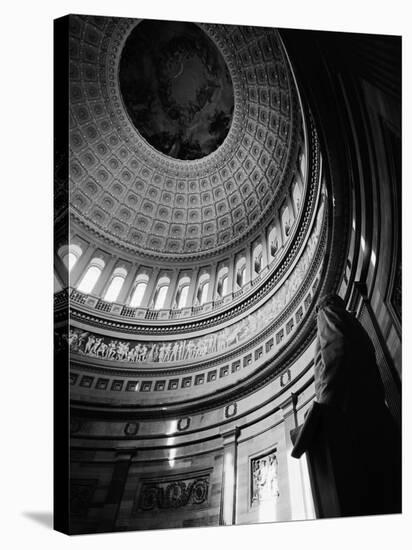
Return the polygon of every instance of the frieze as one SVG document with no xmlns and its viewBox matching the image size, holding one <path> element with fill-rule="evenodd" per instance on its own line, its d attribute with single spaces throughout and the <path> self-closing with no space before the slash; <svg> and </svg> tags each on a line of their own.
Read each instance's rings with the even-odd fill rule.
<svg viewBox="0 0 412 550">
<path fill-rule="evenodd" d="M 314 263 L 303 286 L 296 295 L 287 310 L 274 321 L 268 325 L 266 329 L 259 334 L 257 338 L 250 340 L 247 344 L 205 362 L 200 363 L 203 369 L 211 368 L 218 365 L 231 360 L 253 349 L 253 347 L 262 343 L 270 336 L 273 335 L 298 306 L 302 309 L 301 303 L 309 288 L 316 286 L 316 293 L 319 293 L 319 277 L 324 265 L 320 258 L 318 250 L 318 261 Z M 161 376 L 174 374 L 177 375 L 199 369 L 199 365 L 194 364 L 176 365 L 175 369 L 171 368 L 170 364 L 165 364 L 164 368 L 149 369 L 139 368 L 139 376 Z M 298 324 L 300 329 L 305 333 L 305 337 L 299 346 L 299 352 L 295 352 L 293 356 L 295 359 L 302 350 L 306 348 L 313 335 L 313 316 L 306 316 L 303 323 L 301 316 Z M 78 365 L 81 369 L 93 372 L 101 372 L 101 366 L 97 366 L 89 362 L 79 362 L 76 357 L 80 359 L 81 355 L 72 356 L 71 361 L 72 365 Z M 124 368 L 120 368 L 121 363 L 117 362 L 112 362 L 111 368 L 105 367 L 105 370 L 113 375 L 124 375 Z M 276 374 L 288 366 L 284 362 L 276 366 Z M 322 252 L 324 249 L 324 244 L 325 235 L 323 235 L 322 241 L 319 246 Z M 315 294 L 313 294 L 311 304 L 315 299 Z M 288 361 L 287 364 L 293 363 L 293 361 Z M 127 367 L 127 363 L 122 364 Z"/>
<path fill-rule="evenodd" d="M 167 363 L 203 360 L 206 356 L 224 353 L 231 348 L 236 348 L 255 336 L 261 331 L 266 328 L 268 319 L 274 319 L 283 313 L 289 302 L 293 299 L 306 276 L 314 256 L 322 226 L 323 214 L 323 203 L 319 210 L 315 226 L 309 239 L 304 252 L 295 267 L 292 273 L 281 287 L 263 306 L 248 316 L 228 327 L 198 338 L 181 339 L 177 341 L 149 342 L 121 340 L 98 335 L 76 328 L 70 328 L 69 343 L 71 351 L 83 355 L 114 361 L 133 363 Z"/>
</svg>

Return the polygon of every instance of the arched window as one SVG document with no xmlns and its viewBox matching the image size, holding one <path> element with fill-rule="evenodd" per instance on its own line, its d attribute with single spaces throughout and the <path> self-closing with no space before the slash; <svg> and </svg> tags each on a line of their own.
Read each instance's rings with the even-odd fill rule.
<svg viewBox="0 0 412 550">
<path fill-rule="evenodd" d="M 269 251 L 272 258 L 275 258 L 279 248 L 279 241 L 277 229 L 278 228 L 274 227 L 270 230 L 268 237 L 268 241 Z"/>
<path fill-rule="evenodd" d="M 293 198 L 293 199 L 295 206 L 296 212 L 299 212 L 302 204 L 302 194 L 299 182 L 295 181 L 292 192 Z"/>
<path fill-rule="evenodd" d="M 290 235 L 294 220 L 293 216 L 288 206 L 286 206 L 283 211 L 282 216 L 282 224 L 283 226 L 284 232 L 286 239 Z"/>
<path fill-rule="evenodd" d="M 236 284 L 240 289 L 244 286 L 246 277 L 246 259 L 244 256 L 237 260 L 235 272 L 236 274 L 235 278 Z"/>
<path fill-rule="evenodd" d="M 253 269 L 254 275 L 258 275 L 261 271 L 263 266 L 263 248 L 261 244 L 260 243 L 255 246 L 253 253 Z"/>
<path fill-rule="evenodd" d="M 64 264 L 68 270 L 70 272 L 73 267 L 82 254 L 83 252 L 80 246 L 73 244 L 68 245 L 70 246 L 64 245 L 59 249 L 58 254 L 62 260 Z"/>
<path fill-rule="evenodd" d="M 186 307 L 190 284 L 190 277 L 186 276 L 180 277 L 180 279 L 178 284 L 174 303 L 175 307 L 180 309 Z"/>
<path fill-rule="evenodd" d="M 196 296 L 196 303 L 200 305 L 202 305 L 207 302 L 209 289 L 210 279 L 210 275 L 207 273 L 203 273 L 200 277 L 199 279 L 197 291 Z"/>
<path fill-rule="evenodd" d="M 153 309 L 158 310 L 163 308 L 164 306 L 167 293 L 169 287 L 170 281 L 169 277 L 163 275 L 158 281 L 153 300 Z"/>
<path fill-rule="evenodd" d="M 123 285 L 125 279 L 127 275 L 127 271 L 122 267 L 120 267 L 115 269 L 113 274 L 109 285 L 104 296 L 104 300 L 109 302 L 113 302 L 117 300 L 118 296 Z"/>
<path fill-rule="evenodd" d="M 136 279 L 135 283 L 135 287 L 134 289 L 129 303 L 130 307 L 138 307 L 141 305 L 147 286 L 149 278 L 146 274 L 139 274 Z"/>
<path fill-rule="evenodd" d="M 102 259 L 98 258 L 94 258 L 90 263 L 85 273 L 81 279 L 78 285 L 77 289 L 84 293 L 91 293 L 101 274 L 105 265 L 105 263 Z"/>
<path fill-rule="evenodd" d="M 223 267 L 218 271 L 216 290 L 216 298 L 220 298 L 224 297 L 227 293 L 228 277 L 228 269 L 227 267 Z"/>
</svg>

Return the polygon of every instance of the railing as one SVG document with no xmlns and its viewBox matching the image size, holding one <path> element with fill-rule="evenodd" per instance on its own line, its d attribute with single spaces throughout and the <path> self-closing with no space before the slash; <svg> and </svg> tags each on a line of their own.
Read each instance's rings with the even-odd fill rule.
<svg viewBox="0 0 412 550">
<path fill-rule="evenodd" d="M 254 290 L 260 283 L 264 282 L 274 270 L 276 262 L 273 260 L 270 264 L 265 266 L 259 274 L 252 280 L 246 283 L 243 287 L 216 300 L 199 305 L 177 309 L 168 309 L 154 310 L 149 308 L 133 307 L 113 302 L 106 302 L 99 297 L 92 294 L 85 294 L 72 287 L 55 295 L 54 302 L 56 306 L 64 303 L 68 298 L 73 302 L 104 313 L 109 313 L 114 316 L 122 318 L 147 320 L 152 321 L 164 321 L 178 319 L 183 319 L 208 313 L 224 308 L 232 302 L 237 301 L 242 297 L 249 293 L 252 288 Z"/>
<path fill-rule="evenodd" d="M 71 289 L 70 295 L 70 299 L 74 302 L 81 304 L 85 304 L 87 299 L 87 295 L 80 292 L 74 289 Z"/>
<path fill-rule="evenodd" d="M 54 294 L 54 306 L 57 307 L 61 305 L 66 305 L 68 301 L 68 293 L 66 289 Z"/>
<path fill-rule="evenodd" d="M 110 312 L 112 308 L 112 303 L 110 302 L 106 302 L 102 300 L 99 300 L 95 307 L 96 310 L 107 312 Z"/>
</svg>

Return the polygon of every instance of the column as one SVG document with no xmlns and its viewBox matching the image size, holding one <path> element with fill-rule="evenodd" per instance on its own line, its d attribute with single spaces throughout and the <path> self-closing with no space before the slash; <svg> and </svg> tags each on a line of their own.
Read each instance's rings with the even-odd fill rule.
<svg viewBox="0 0 412 550">
<path fill-rule="evenodd" d="M 118 261 L 118 257 L 111 257 L 108 262 L 96 283 L 92 291 L 92 294 L 103 298 L 105 287 L 107 283 L 113 272 L 115 265 Z"/>
<path fill-rule="evenodd" d="M 89 245 L 79 258 L 73 267 L 69 275 L 69 286 L 73 287 L 75 288 L 78 284 L 86 268 L 92 259 L 96 251 L 96 247 L 93 245 Z"/>
<path fill-rule="evenodd" d="M 106 500 L 101 515 L 101 524 L 99 530 L 104 531 L 114 531 L 116 526 L 117 519 L 120 507 L 132 460 L 136 455 L 136 449 L 123 449 L 116 452 L 112 477 L 109 485 Z"/>
<path fill-rule="evenodd" d="M 298 183 L 299 188 L 302 196 L 302 203 L 303 205 L 304 191 L 305 186 L 301 175 L 299 171 L 296 174 L 296 180 Z"/>
<path fill-rule="evenodd" d="M 133 286 L 137 273 L 137 265 L 132 265 L 129 269 L 128 273 L 121 288 L 117 301 L 118 303 L 122 303 L 126 304 L 128 300 L 131 289 Z"/>
<path fill-rule="evenodd" d="M 266 231 L 261 234 L 262 252 L 262 256 L 263 260 L 262 265 L 262 270 L 268 266 L 269 264 L 268 245 Z"/>
<path fill-rule="evenodd" d="M 251 253 L 251 248 L 250 246 L 246 249 L 245 254 L 246 263 L 245 280 L 245 285 L 251 281 L 251 266 L 252 262 Z"/>
<path fill-rule="evenodd" d="M 283 247 L 284 241 L 282 230 L 282 225 L 279 216 L 277 216 L 276 219 L 276 224 L 278 243 L 278 250 Z"/>
<path fill-rule="evenodd" d="M 291 196 L 291 187 L 290 187 L 287 194 L 287 203 L 289 207 L 290 211 L 293 214 L 294 220 L 295 223 L 297 216 L 295 205 L 292 197 Z"/>
<path fill-rule="evenodd" d="M 235 267 L 234 262 L 235 264 L 235 259 L 233 256 L 229 258 L 228 263 L 228 278 L 227 293 L 230 294 L 234 292 L 235 291 L 234 286 L 234 273 Z"/>
<path fill-rule="evenodd" d="M 210 275 L 210 282 L 208 291 L 207 302 L 211 302 L 215 300 L 215 294 L 216 280 L 217 272 L 216 274 L 217 268 L 217 263 L 216 263 L 211 266 Z"/>
<path fill-rule="evenodd" d="M 296 410 L 297 398 L 296 394 L 292 393 L 280 407 L 281 413 L 283 414 L 284 424 L 285 446 L 285 455 L 287 458 L 287 464 L 289 487 L 289 493 L 291 520 L 315 519 L 315 515 L 310 486 L 309 476 L 305 456 L 298 460 L 292 457 L 291 453 L 293 446 L 289 433 L 297 427 L 297 415 Z"/>
<path fill-rule="evenodd" d="M 160 268 L 155 267 L 157 268 L 153 268 L 151 275 L 149 277 L 149 281 L 142 300 L 140 308 L 148 308 L 153 294 L 155 290 L 159 274 Z"/>
<path fill-rule="evenodd" d="M 236 523 L 236 494 L 237 472 L 237 441 L 240 431 L 238 427 L 233 427 L 226 431 L 222 431 L 221 435 L 223 439 L 223 457 L 222 480 L 222 490 L 220 516 L 220 525 L 232 525 Z"/>
<path fill-rule="evenodd" d="M 164 305 L 162 309 L 171 309 L 172 303 L 172 301 L 175 295 L 179 272 L 178 270 L 174 270 L 170 277 L 170 282 L 166 296 Z"/>
<path fill-rule="evenodd" d="M 199 266 L 192 271 L 191 276 L 191 280 L 189 288 L 188 296 L 187 301 L 187 307 L 192 307 L 194 302 L 196 289 L 197 289 L 198 276 L 199 272 Z"/>
<path fill-rule="evenodd" d="M 281 209 L 280 211 L 280 215 L 279 220 L 280 228 L 281 232 L 280 232 L 282 244 L 282 246 L 284 246 L 288 238 L 285 233 L 284 231 L 283 220 L 282 222 L 283 210 L 285 209 Z"/>
</svg>

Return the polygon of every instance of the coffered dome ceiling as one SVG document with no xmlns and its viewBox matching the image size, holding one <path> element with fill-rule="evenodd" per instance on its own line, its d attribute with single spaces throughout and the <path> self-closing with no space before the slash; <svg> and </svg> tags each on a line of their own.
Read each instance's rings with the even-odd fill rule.
<svg viewBox="0 0 412 550">
<path fill-rule="evenodd" d="M 292 76 L 277 33 L 272 29 L 217 25 L 170 23 L 102 18 L 71 17 L 70 44 L 71 157 L 70 162 L 72 219 L 112 244 L 139 255 L 182 260 L 214 255 L 254 235 L 261 225 L 262 218 L 268 218 L 283 198 L 297 154 L 300 126 L 300 113 Z"/>
</svg>

